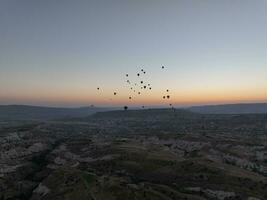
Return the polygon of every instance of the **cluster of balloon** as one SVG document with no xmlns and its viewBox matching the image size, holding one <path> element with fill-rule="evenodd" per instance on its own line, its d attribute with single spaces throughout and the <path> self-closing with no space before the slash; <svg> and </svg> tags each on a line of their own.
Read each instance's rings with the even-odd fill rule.
<svg viewBox="0 0 267 200">
<path fill-rule="evenodd" d="M 140 85 L 138 85 L 136 81 L 132 85 L 130 79 L 129 80 L 130 75 L 128 73 L 124 75 L 128 78 L 127 79 L 126 81 L 129 86 L 130 91 L 134 91 L 132 92 L 139 94 L 137 95 L 141 95 L 141 92 L 137 90 L 141 89 L 143 90 L 147 90 L 146 89 L 152 90 L 152 87 L 150 83 L 147 84 L 145 84 L 145 82 L 147 83 L 147 80 L 139 80 Z M 140 71 L 136 73 L 138 79 L 139 78 L 140 78 L 142 74 L 145 75 L 146 73 L 147 72 L 143 69 L 142 68 L 140 73 Z M 166 90 L 166 92 L 168 93 L 163 96 L 163 99 L 169 100 L 172 97 L 169 94 L 169 89 Z M 132 95 L 129 95 L 129 100 L 133 100 Z M 117 93 L 115 90 L 113 93 L 114 97 L 115 95 L 116 97 Z M 124 106 L 124 110 L 128 110 L 128 106 Z M 161 69 L 165 69 L 165 66 L 161 66 Z M 172 104 L 170 102 L 169 106 L 173 108 Z M 100 87 L 97 87 L 97 90 L 100 90 Z M 143 110 L 145 107 L 146 106 L 142 106 Z"/>
<path fill-rule="evenodd" d="M 166 99 L 164 98 L 170 99 L 170 95 L 164 95 L 163 98 Z M 166 91 L 167 92 L 169 92 L 168 88 Z"/>
<path fill-rule="evenodd" d="M 163 96 L 163 99 L 167 99 L 167 100 L 171 98 L 172 97 L 168 94 L 167 94 Z M 174 109 L 174 108 L 170 102 L 169 106 L 173 109 Z M 169 93 L 169 89 L 166 89 L 166 92 Z"/>
<path fill-rule="evenodd" d="M 149 84 L 151 83 L 147 84 L 146 85 L 144 80 L 140 80 L 139 78 L 143 76 L 141 75 L 146 75 L 146 71 L 142 68 L 139 72 L 136 72 L 137 78 L 139 79 L 136 83 L 136 81 L 132 82 L 135 84 L 131 84 L 132 81 L 129 80 L 130 75 L 127 73 L 124 75 L 127 77 L 127 81 L 126 81 L 129 85 L 129 86 L 130 91 L 134 91 L 132 92 L 139 94 L 137 95 L 141 95 L 140 88 L 141 90 L 145 90 L 147 89 L 152 90 L 151 84 Z M 132 95 L 129 95 L 128 99 L 131 100 L 133 99 Z M 144 106 L 141 107 L 144 108 Z M 133 76 L 132 78 L 134 78 Z M 138 83 L 139 81 L 139 85 Z"/>
</svg>

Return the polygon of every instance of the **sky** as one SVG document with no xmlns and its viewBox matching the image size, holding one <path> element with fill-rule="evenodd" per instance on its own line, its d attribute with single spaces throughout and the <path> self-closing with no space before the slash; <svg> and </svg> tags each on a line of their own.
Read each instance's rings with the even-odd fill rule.
<svg viewBox="0 0 267 200">
<path fill-rule="evenodd" d="M 267 0 L 200 0 L 78 0 L 0 0 L 0 104 L 23 104 L 52 106 L 121 105 L 164 105 L 171 103 L 177 106 L 253 102 L 267 102 Z M 128 74 L 132 84 L 141 80 L 152 85 L 152 91 L 137 89 L 141 91 L 141 95 L 134 94 L 126 82 L 127 78 L 124 74 Z M 135 76 L 143 68 L 147 73 L 141 77 Z M 163 100 L 167 88 L 171 99 Z M 115 97 L 112 92 L 118 92 Z"/>
</svg>

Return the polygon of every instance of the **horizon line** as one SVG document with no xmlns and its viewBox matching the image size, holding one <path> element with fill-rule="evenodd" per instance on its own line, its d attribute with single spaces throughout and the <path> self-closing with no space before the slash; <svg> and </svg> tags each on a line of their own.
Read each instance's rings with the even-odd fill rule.
<svg viewBox="0 0 267 200">
<path fill-rule="evenodd" d="M 44 105 L 26 104 L 0 104 L 0 106 L 17 106 L 34 107 L 53 108 L 66 108 L 70 109 L 89 108 L 119 108 L 125 106 L 125 105 L 90 105 L 72 106 L 64 106 L 48 105 Z M 202 106 L 200 107 L 209 106 L 216 106 L 235 105 L 243 105 L 262 104 L 267 104 L 267 100 L 266 102 L 243 102 L 231 103 L 207 104 L 199 104 L 183 106 L 184 105 L 177 105 L 173 104 L 172 107 L 181 108 L 186 108 L 195 107 Z M 130 108 L 137 108 L 141 106 L 144 106 L 148 108 L 167 108 L 171 106 L 167 105 L 143 105 L 139 104 L 141 105 L 132 105 L 134 106 L 127 105 Z"/>
</svg>

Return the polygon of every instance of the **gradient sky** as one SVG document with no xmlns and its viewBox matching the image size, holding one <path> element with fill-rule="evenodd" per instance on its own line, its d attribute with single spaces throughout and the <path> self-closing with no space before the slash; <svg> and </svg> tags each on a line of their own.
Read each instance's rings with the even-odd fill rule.
<svg viewBox="0 0 267 200">
<path fill-rule="evenodd" d="M 142 104 L 150 104 L 157 105 L 166 104 L 162 99 L 165 89 L 170 89 L 172 97 L 171 102 L 176 105 L 207 104 L 246 102 L 263 102 L 267 100 L 267 0 L 182 0 L 94 0 L 0 0 L 0 104 L 24 104 L 62 106 L 78 106 L 94 104 L 101 105 Z M 135 73 L 143 67 L 147 72 L 145 80 L 149 80 L 153 87 L 153 91 L 142 95 L 129 102 L 128 97 L 130 93 L 125 82 L 125 74 L 129 72 L 136 80 Z M 118 95 L 114 98 L 113 91 L 117 91 Z M 161 65 L 167 66 L 165 70 L 161 70 Z M 96 87 L 101 87 L 101 92 L 96 91 Z"/>
</svg>

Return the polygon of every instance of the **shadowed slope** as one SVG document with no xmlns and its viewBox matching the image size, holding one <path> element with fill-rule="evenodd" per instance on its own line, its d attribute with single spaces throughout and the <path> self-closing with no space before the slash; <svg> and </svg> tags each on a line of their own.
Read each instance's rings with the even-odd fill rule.
<svg viewBox="0 0 267 200">
<path fill-rule="evenodd" d="M 107 108 L 88 107 L 74 108 L 63 108 L 45 107 L 35 106 L 15 105 L 10 105 L 6 106 L 0 106 L 0 120 L 46 120 L 62 118 L 67 117 L 84 117 L 95 113 L 101 111 L 106 111 L 111 109 Z"/>
</svg>

